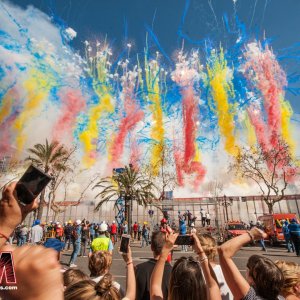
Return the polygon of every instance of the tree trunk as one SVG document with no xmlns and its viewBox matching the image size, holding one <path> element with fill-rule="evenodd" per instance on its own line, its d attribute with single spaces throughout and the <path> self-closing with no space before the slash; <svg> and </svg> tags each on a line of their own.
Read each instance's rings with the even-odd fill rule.
<svg viewBox="0 0 300 300">
<path fill-rule="evenodd" d="M 265 201 L 268 207 L 269 213 L 269 214 L 273 214 L 273 209 L 274 203 L 273 202 L 269 203 L 270 202 Z"/>
<path fill-rule="evenodd" d="M 128 205 L 129 207 L 129 199 L 128 201 L 127 197 L 125 197 L 124 202 L 125 205 L 124 210 L 124 219 L 127 223 L 128 224 L 129 209 Z"/>
<path fill-rule="evenodd" d="M 130 197 L 129 201 L 128 210 L 128 231 L 131 236 L 132 231 L 131 233 L 132 229 L 131 231 L 132 227 L 132 200 Z"/>
<path fill-rule="evenodd" d="M 44 189 L 41 194 L 40 196 L 40 200 L 39 204 L 38 209 L 37 219 L 41 220 L 42 219 L 43 211 L 44 204 L 45 200 L 44 201 L 45 197 L 45 189 Z"/>
</svg>

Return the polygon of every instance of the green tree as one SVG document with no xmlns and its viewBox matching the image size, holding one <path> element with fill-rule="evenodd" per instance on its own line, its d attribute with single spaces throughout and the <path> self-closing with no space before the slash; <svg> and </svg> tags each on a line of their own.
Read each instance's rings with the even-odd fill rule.
<svg viewBox="0 0 300 300">
<path fill-rule="evenodd" d="M 115 201 L 114 205 L 117 206 L 117 200 L 122 197 L 125 202 L 125 219 L 128 223 L 129 231 L 132 223 L 132 205 L 134 200 L 140 205 L 146 206 L 151 203 L 157 198 L 154 193 L 156 187 L 152 181 L 147 178 L 141 173 L 139 169 L 135 169 L 130 165 L 123 168 L 125 169 L 114 170 L 113 175 L 109 177 L 102 178 L 93 188 L 99 188 L 102 190 L 94 198 L 101 198 L 95 209 L 98 210 L 105 203 L 109 201 Z"/>
<path fill-rule="evenodd" d="M 65 146 L 56 141 L 49 143 L 46 138 L 46 144 L 41 144 L 39 143 L 34 145 L 33 148 L 29 148 L 27 151 L 31 154 L 26 159 L 26 161 L 31 161 L 35 165 L 41 168 L 46 173 L 53 172 L 51 173 L 62 172 L 67 169 L 66 162 L 70 156 L 68 151 Z M 37 218 L 41 220 L 43 212 L 43 207 L 45 203 L 45 190 L 41 193 L 40 200 L 40 205 L 39 203 Z"/>
</svg>

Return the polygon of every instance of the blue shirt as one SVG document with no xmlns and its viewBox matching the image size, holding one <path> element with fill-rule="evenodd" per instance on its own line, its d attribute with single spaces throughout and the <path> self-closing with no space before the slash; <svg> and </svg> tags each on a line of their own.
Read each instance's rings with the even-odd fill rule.
<svg viewBox="0 0 300 300">
<path fill-rule="evenodd" d="M 91 225 L 90 228 L 90 234 L 92 235 L 96 234 L 95 233 L 94 225 Z"/>
<path fill-rule="evenodd" d="M 288 228 L 292 237 L 294 236 L 295 238 L 295 236 L 300 237 L 300 224 L 294 223 L 292 223 L 288 225 Z"/>
<path fill-rule="evenodd" d="M 187 232 L 186 224 L 184 223 L 180 225 L 180 233 L 181 235 L 185 235 Z"/>
</svg>

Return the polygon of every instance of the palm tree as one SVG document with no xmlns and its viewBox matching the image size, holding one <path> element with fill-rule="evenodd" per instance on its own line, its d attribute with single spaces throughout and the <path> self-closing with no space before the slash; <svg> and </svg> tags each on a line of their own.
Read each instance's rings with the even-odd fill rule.
<svg viewBox="0 0 300 300">
<path fill-rule="evenodd" d="M 114 174 L 110 177 L 106 177 L 101 179 L 93 188 L 102 188 L 101 192 L 96 195 L 95 198 L 101 198 L 95 209 L 96 211 L 105 203 L 109 201 L 115 201 L 114 206 L 117 207 L 117 201 L 119 198 L 123 198 L 125 202 L 125 219 L 128 223 L 129 230 L 131 229 L 132 217 L 132 201 L 136 201 L 140 205 L 146 206 L 149 204 L 151 204 L 156 197 L 153 192 L 156 187 L 153 182 L 148 179 L 136 169 L 129 165 L 122 169 L 118 172 L 114 171 Z"/>
<path fill-rule="evenodd" d="M 69 151 L 65 147 L 65 146 L 56 141 L 49 143 L 46 138 L 46 144 L 41 144 L 39 143 L 34 145 L 33 148 L 29 148 L 28 151 L 32 156 L 27 157 L 26 160 L 31 162 L 42 169 L 46 173 L 53 172 L 53 173 L 67 170 L 66 162 L 69 157 Z M 37 218 L 40 219 L 42 218 L 43 210 L 43 206 L 45 202 L 45 189 L 41 194 L 40 199 L 40 203 L 38 209 L 38 213 Z"/>
</svg>

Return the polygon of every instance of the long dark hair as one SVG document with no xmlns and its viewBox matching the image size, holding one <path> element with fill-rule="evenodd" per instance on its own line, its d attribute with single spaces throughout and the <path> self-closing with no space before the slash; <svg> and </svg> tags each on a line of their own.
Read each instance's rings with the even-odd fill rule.
<svg viewBox="0 0 300 300">
<path fill-rule="evenodd" d="M 176 262 L 172 270 L 170 281 L 169 293 L 168 300 L 180 300 L 184 299 L 195 300 L 207 300 L 207 291 L 205 282 L 199 261 L 198 261 L 192 257 L 180 257 Z"/>
</svg>

